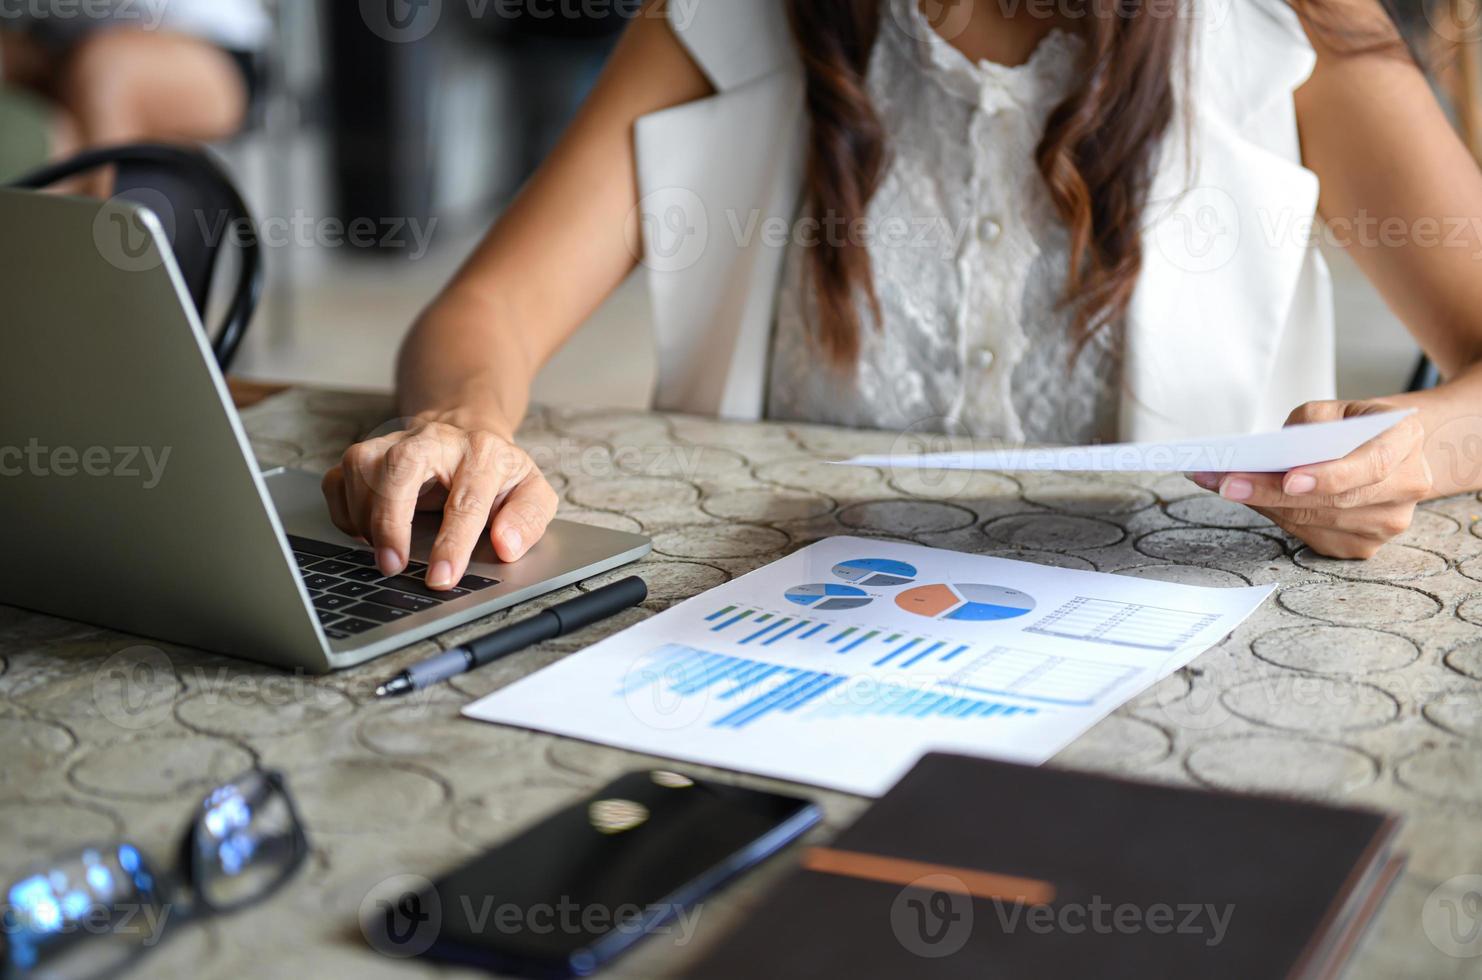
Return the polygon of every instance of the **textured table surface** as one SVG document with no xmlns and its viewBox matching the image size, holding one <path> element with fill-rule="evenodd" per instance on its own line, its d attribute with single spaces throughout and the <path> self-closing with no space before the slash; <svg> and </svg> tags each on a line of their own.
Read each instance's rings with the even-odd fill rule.
<svg viewBox="0 0 1482 980">
<path fill-rule="evenodd" d="M 255 763 L 284 769 L 301 803 L 315 849 L 309 866 L 287 890 L 263 907 L 183 931 L 154 954 L 147 973 L 204 976 L 419 976 L 441 971 L 375 954 L 358 935 L 357 910 L 379 882 L 398 874 L 431 875 L 462 862 L 549 809 L 581 798 L 617 774 L 656 762 L 628 752 L 459 719 L 459 707 L 601 636 L 827 535 L 869 535 L 1079 568 L 1210 586 L 1275 583 L 1279 592 L 1226 641 L 1098 725 L 1050 763 L 1199 787 L 1275 791 L 1401 812 L 1410 864 L 1349 974 L 1362 978 L 1482 976 L 1482 944 L 1465 942 L 1482 924 L 1472 893 L 1482 874 L 1482 504 L 1464 497 L 1428 504 L 1406 536 L 1366 564 L 1322 560 L 1248 511 L 1201 491 L 1180 476 L 904 475 L 829 466 L 823 460 L 897 446 L 893 436 L 800 426 L 730 424 L 665 415 L 563 410 L 536 412 L 520 436 L 561 492 L 564 517 L 651 534 L 656 550 L 639 568 L 652 589 L 645 607 L 580 636 L 551 643 L 461 679 L 416 704 L 378 705 L 369 696 L 374 680 L 435 648 L 429 641 L 368 666 L 324 678 L 292 677 L 228 659 L 0 607 L 0 869 L 9 875 L 52 853 L 126 834 L 163 862 L 202 792 Z M 322 469 L 389 414 L 382 398 L 292 390 L 243 413 L 261 463 Z M 694 937 L 654 937 L 621 962 L 617 976 L 678 975 L 790 866 L 778 859 L 704 906 Z M 807 788 L 828 813 L 812 840 L 824 840 L 855 818 L 864 800 Z M 716 772 L 718 778 L 765 786 L 769 781 Z M 439 638 L 450 646 L 478 626 Z"/>
</svg>

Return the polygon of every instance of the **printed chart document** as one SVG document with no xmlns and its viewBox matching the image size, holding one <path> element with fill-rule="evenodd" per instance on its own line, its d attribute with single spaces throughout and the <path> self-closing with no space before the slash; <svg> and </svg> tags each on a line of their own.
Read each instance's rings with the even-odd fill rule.
<svg viewBox="0 0 1482 980">
<path fill-rule="evenodd" d="M 957 751 L 1031 764 L 1044 762 L 1123 702 L 1214 645 L 1264 601 L 1273 587 L 1222 589 L 1180 585 L 851 537 L 824 540 L 666 611 L 464 708 L 471 718 L 551 732 L 653 754 L 871 795 L 881 794 L 928 749 Z"/>
<path fill-rule="evenodd" d="M 1036 449 L 1021 448 L 982 452 L 971 451 L 919 454 L 858 456 L 840 463 L 844 465 L 898 468 L 1027 471 L 1244 473 L 1283 472 L 1297 467 L 1342 458 L 1414 413 L 1413 409 L 1353 417 L 1337 421 L 1292 426 L 1272 432 L 1181 441 L 1112 444 Z"/>
</svg>

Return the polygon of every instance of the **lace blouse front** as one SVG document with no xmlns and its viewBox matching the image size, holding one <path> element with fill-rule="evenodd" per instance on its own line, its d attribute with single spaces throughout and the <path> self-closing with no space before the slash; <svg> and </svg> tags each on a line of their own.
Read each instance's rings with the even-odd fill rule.
<svg viewBox="0 0 1482 980">
<path fill-rule="evenodd" d="M 1033 157 L 1049 114 L 1072 89 L 1083 41 L 1058 29 L 1047 36 L 1021 67 L 970 61 L 931 28 L 914 0 L 889 0 L 866 81 L 887 134 L 890 163 L 866 216 L 867 242 L 882 314 L 878 329 L 868 309 L 862 310 L 861 353 L 854 371 L 832 368 L 815 338 L 816 302 L 805 275 L 809 248 L 799 235 L 786 257 L 771 353 L 767 410 L 771 418 L 898 430 L 944 431 L 1020 441 L 1086 443 L 1115 437 L 1121 378 L 1118 323 L 1098 331 L 1077 355 L 1072 334 L 1073 315 L 1063 305 L 1069 235 L 1053 207 Z"/>
</svg>

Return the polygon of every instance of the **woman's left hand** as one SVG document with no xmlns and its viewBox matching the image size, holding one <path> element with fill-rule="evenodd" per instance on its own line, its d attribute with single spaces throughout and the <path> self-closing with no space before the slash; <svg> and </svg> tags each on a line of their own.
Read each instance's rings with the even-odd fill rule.
<svg viewBox="0 0 1482 980">
<path fill-rule="evenodd" d="M 1366 559 L 1374 556 L 1385 542 L 1409 529 L 1416 505 L 1431 496 L 1432 474 L 1424 453 L 1425 431 L 1418 415 L 1412 415 L 1341 459 L 1297 468 L 1285 473 L 1194 474 L 1190 479 L 1205 489 L 1218 491 L 1224 498 L 1249 506 L 1324 556 L 1345 559 Z M 1289 416 L 1286 425 L 1322 422 L 1395 410 L 1398 406 L 1376 401 L 1322 401 L 1303 404 Z"/>
</svg>

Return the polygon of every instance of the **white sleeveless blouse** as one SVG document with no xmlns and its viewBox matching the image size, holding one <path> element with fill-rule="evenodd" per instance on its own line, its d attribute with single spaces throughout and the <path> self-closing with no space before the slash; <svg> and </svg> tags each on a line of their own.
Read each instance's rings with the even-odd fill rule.
<svg viewBox="0 0 1482 980">
<path fill-rule="evenodd" d="M 1121 327 L 1116 437 L 1133 442 L 1278 427 L 1301 402 L 1334 397 L 1332 287 L 1316 242 L 1288 231 L 1316 213 L 1318 177 L 1302 164 L 1293 92 L 1308 78 L 1317 59 L 1296 12 L 1283 0 L 1179 0 L 1190 41 L 1188 62 L 1175 73 L 1176 117 L 1155 166 L 1141 233 L 1143 264 Z M 815 357 L 784 358 L 787 334 L 777 331 L 789 249 L 786 235 L 751 230 L 787 228 L 799 214 L 807 145 L 804 76 L 783 0 L 707 0 L 667 5 L 672 30 L 715 89 L 710 96 L 643 116 L 634 127 L 642 258 L 649 287 L 659 372 L 653 402 L 663 409 L 749 420 L 776 410 L 869 424 L 863 414 L 831 415 L 836 404 L 859 404 L 858 390 L 837 388 L 827 404 L 801 382 L 787 386 L 808 403 L 780 404 L 788 370 L 816 385 L 825 368 Z M 1033 412 L 1062 398 L 1051 415 L 1065 420 L 1081 400 L 1066 398 L 1059 389 L 1091 390 L 1090 383 L 1064 380 L 1063 362 L 1052 350 L 1065 333 L 1033 312 L 1051 306 L 1034 292 L 1064 280 L 1053 270 L 1054 228 L 1030 211 L 1001 217 L 975 196 L 1015 169 L 1004 163 L 982 170 L 982 185 L 919 185 L 898 176 L 902 186 L 933 203 L 926 215 L 989 217 L 1003 242 L 1008 222 L 1020 217 L 1039 254 L 1024 277 L 1016 319 L 1004 315 L 1002 302 L 968 296 L 971 290 L 1007 279 L 1017 263 L 988 262 L 959 276 L 955 262 L 923 265 L 949 278 L 886 300 L 894 310 L 908 310 L 913 297 L 949 295 L 952 301 L 921 314 L 942 346 L 911 380 L 884 382 L 888 366 L 868 399 L 921 385 L 923 409 L 891 407 L 898 419 L 935 413 L 946 429 L 952 413 L 1032 436 L 1048 432 Z M 1007 384 L 1013 416 L 1003 410 L 1004 376 L 948 383 L 954 372 L 988 374 L 1002 358 L 1016 359 Z M 1076 409 L 1095 422 L 1059 424 L 1060 434 L 1079 435 L 1099 430 L 1106 419 L 1097 409 Z M 1025 337 L 1020 353 L 992 349 L 1015 321 Z M 993 116 L 979 106 L 956 125 L 965 147 L 972 118 Z M 1025 207 L 1034 199 L 1021 188 L 1005 199 Z M 988 143 L 1001 148 L 1018 139 L 997 133 Z M 1054 370 L 1042 374 L 1030 366 L 1042 357 Z M 1039 383 L 1046 401 L 1023 397 Z M 945 113 L 945 95 L 925 110 Z M 1011 86 L 1001 94 L 1011 108 L 1017 101 Z M 1053 47 L 1040 55 L 1037 64 L 1052 62 Z M 949 344 L 963 355 L 954 370 Z M 952 72 L 929 73 L 946 85 Z"/>
<path fill-rule="evenodd" d="M 1059 29 L 1046 36 L 1023 66 L 972 62 L 931 28 L 914 0 L 889 0 L 866 81 L 888 138 L 889 165 L 867 213 L 868 247 L 882 315 L 878 324 L 861 301 L 861 355 L 853 372 L 831 367 L 815 339 L 816 305 L 806 272 L 811 247 L 794 241 L 785 260 L 770 366 L 767 413 L 772 418 L 899 430 L 944 431 L 1019 441 L 1082 443 L 1116 438 L 1120 375 L 1120 324 L 1108 324 L 1077 354 L 1072 336 L 1073 314 L 1062 302 L 1068 262 L 1068 232 L 1054 209 L 1034 157 L 1049 115 L 1075 87 L 1083 40 Z"/>
</svg>

